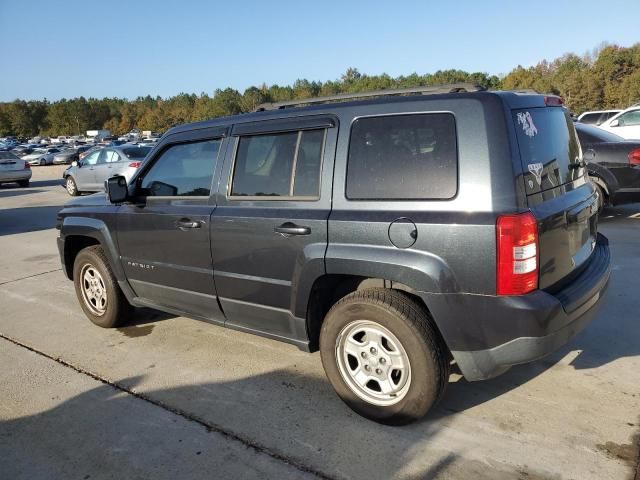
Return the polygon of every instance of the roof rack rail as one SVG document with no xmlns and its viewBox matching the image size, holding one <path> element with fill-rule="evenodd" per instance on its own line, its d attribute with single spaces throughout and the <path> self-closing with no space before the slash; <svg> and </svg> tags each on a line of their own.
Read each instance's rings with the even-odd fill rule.
<svg viewBox="0 0 640 480">
<path fill-rule="evenodd" d="M 376 97 L 419 94 L 423 95 L 483 91 L 487 89 L 476 83 L 453 83 L 449 84 L 395 89 L 387 89 L 364 92 L 339 94 L 330 96 L 317 97 L 262 104 L 258 105 L 255 110 L 257 112 L 262 111 L 282 109 L 289 107 L 353 100 Z"/>
</svg>

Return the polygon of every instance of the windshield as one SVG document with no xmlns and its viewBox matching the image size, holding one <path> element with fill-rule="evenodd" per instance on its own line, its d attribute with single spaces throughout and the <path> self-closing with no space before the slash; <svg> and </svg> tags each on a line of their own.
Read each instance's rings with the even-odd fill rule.
<svg viewBox="0 0 640 480">
<path fill-rule="evenodd" d="M 0 151 L 0 160 L 15 160 L 20 158 L 16 156 L 16 155 L 10 152 L 2 151 Z"/>
<path fill-rule="evenodd" d="M 552 107 L 544 107 L 525 110 L 513 110 L 513 119 L 516 129 L 518 142 L 525 181 L 525 187 L 528 194 L 536 193 L 568 183 L 585 174 L 584 169 L 579 167 L 582 157 L 582 153 L 571 117 L 562 108 Z"/>
</svg>

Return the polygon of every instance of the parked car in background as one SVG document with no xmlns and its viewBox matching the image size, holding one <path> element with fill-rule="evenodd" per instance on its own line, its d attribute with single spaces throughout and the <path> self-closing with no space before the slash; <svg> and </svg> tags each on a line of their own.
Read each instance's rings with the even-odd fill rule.
<svg viewBox="0 0 640 480">
<path fill-rule="evenodd" d="M 103 148 L 92 152 L 87 156 L 74 164 L 63 172 L 63 177 L 67 191 L 72 197 L 84 192 L 92 192 L 104 190 L 104 181 L 108 178 L 115 175 L 122 175 L 129 180 L 140 166 L 147 154 L 151 151 L 150 147 L 125 144 L 121 146 Z"/>
<path fill-rule="evenodd" d="M 0 154 L 0 183 L 10 183 L 15 182 L 21 187 L 28 187 L 32 173 L 29 162 L 21 159 L 11 152 L 2 151 Z"/>
<path fill-rule="evenodd" d="M 11 150 L 14 154 L 21 158 L 29 154 L 33 153 L 34 149 L 33 147 L 27 146 L 19 146 Z"/>
<path fill-rule="evenodd" d="M 23 159 L 27 161 L 32 165 L 37 165 L 41 166 L 53 164 L 53 159 L 56 154 L 62 151 L 61 149 L 57 148 L 47 148 L 45 149 L 37 149 L 30 154 L 23 157 Z"/>
<path fill-rule="evenodd" d="M 633 140 L 640 140 L 640 106 L 633 106 L 621 112 L 599 125 L 599 127 L 626 139 Z"/>
<path fill-rule="evenodd" d="M 52 164 L 70 164 L 74 161 L 76 161 L 79 159 L 79 155 L 77 151 L 73 149 L 68 149 L 60 152 L 54 155 Z"/>
<path fill-rule="evenodd" d="M 583 157 L 586 162 L 589 175 L 599 190 L 599 209 L 608 204 L 613 205 L 640 201 L 640 141 L 630 141 L 597 127 L 578 123 L 575 127 L 583 150 Z"/>
<path fill-rule="evenodd" d="M 613 110 L 590 111 L 582 113 L 581 115 L 577 117 L 577 121 L 585 124 L 596 125 L 600 125 L 604 122 L 622 111 L 623 110 L 617 109 L 611 109 Z"/>
</svg>

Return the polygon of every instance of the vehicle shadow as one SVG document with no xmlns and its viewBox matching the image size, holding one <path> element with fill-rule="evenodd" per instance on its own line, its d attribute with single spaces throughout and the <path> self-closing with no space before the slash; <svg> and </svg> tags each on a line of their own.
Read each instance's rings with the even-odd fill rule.
<svg viewBox="0 0 640 480">
<path fill-rule="evenodd" d="M 46 192 L 46 190 L 36 189 L 6 189 L 2 188 L 0 191 L 0 198 L 6 198 L 20 196 L 28 195 L 38 193 Z"/>
<path fill-rule="evenodd" d="M 27 207 L 4 209 L 0 209 L 0 236 L 16 234 L 37 231 L 50 229 L 55 227 L 57 214 L 63 206 L 41 206 Z"/>
<path fill-rule="evenodd" d="M 30 184 L 31 187 L 40 187 L 59 186 L 64 187 L 63 181 L 61 177 L 60 179 L 45 180 L 41 180 L 31 181 Z"/>
</svg>

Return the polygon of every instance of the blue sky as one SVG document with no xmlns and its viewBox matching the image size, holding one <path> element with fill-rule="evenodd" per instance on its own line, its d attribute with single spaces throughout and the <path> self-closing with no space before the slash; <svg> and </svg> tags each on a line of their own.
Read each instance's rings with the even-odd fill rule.
<svg viewBox="0 0 640 480">
<path fill-rule="evenodd" d="M 504 74 L 517 65 L 533 65 L 543 58 L 552 59 L 567 52 L 585 53 L 604 41 L 629 46 L 639 41 L 640 1 L 545 1 L 470 1 L 430 2 L 325 0 L 321 2 L 287 1 L 114 1 L 102 0 L 64 1 L 0 0 L 0 42 L 3 58 L 0 69 L 0 101 L 47 98 L 51 100 L 80 96 L 134 98 L 139 95 L 170 96 L 180 92 L 201 93 L 229 86 L 242 91 L 248 86 L 266 83 L 290 84 L 298 78 L 313 80 L 337 79 L 351 65 L 364 73 L 377 74 L 385 72 L 393 76 L 417 72 L 421 74 L 449 68 Z"/>
</svg>

